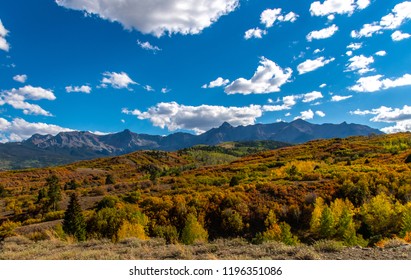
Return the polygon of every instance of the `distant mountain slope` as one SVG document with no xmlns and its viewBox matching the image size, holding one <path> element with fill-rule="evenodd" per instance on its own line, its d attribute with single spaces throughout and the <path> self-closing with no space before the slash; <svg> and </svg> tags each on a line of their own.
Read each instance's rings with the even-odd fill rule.
<svg viewBox="0 0 411 280">
<path fill-rule="evenodd" d="M 282 122 L 270 124 L 260 124 L 234 127 L 227 123 L 223 123 L 220 127 L 212 129 L 200 135 L 195 135 L 180 132 L 164 136 L 141 134 L 134 133 L 129 130 L 107 135 L 98 135 L 88 132 L 62 132 L 55 136 L 34 134 L 31 138 L 19 143 L 12 143 L 0 144 L 0 169 L 16 169 L 64 164 L 80 160 L 109 156 L 121 155 L 139 150 L 156 150 L 173 151 L 198 145 L 215 145 L 225 142 L 257 141 L 266 140 L 277 141 L 294 144 L 316 139 L 337 138 L 344 138 L 350 136 L 364 136 L 372 134 L 382 134 L 381 131 L 363 125 L 342 123 L 338 124 L 327 124 L 317 125 L 299 119 L 290 123 Z"/>
</svg>

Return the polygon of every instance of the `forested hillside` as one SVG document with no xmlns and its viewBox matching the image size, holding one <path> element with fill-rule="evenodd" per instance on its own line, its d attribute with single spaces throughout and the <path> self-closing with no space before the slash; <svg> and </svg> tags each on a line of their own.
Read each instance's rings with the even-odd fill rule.
<svg viewBox="0 0 411 280">
<path fill-rule="evenodd" d="M 94 238 L 107 238 L 115 242 L 131 237 L 146 239 L 157 237 L 164 238 L 166 242 L 190 244 L 224 238 L 240 237 L 257 244 L 273 240 L 292 245 L 326 239 L 338 241 L 347 246 L 359 245 L 364 246 L 382 245 L 396 236 L 406 242 L 411 242 L 411 133 L 310 141 L 300 145 L 259 152 L 241 157 L 238 146 L 229 143 L 218 147 L 199 147 L 172 152 L 149 151 L 137 152 L 123 156 L 86 161 L 60 167 L 4 172 L 0 173 L 0 215 L 2 222 L 0 233 L 3 238 L 16 234 L 23 234 L 35 240 L 45 238 L 45 230 L 62 239 L 73 238 L 81 241 Z M 79 221 L 75 227 L 67 226 L 74 221 Z M 65 211 L 68 205 L 75 210 Z"/>
</svg>

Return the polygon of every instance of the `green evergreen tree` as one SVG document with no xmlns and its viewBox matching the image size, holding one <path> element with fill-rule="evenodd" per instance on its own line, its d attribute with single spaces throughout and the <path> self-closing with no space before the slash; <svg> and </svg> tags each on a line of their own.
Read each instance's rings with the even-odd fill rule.
<svg viewBox="0 0 411 280">
<path fill-rule="evenodd" d="M 58 203 L 61 199 L 61 189 L 59 179 L 56 175 L 52 175 L 46 179 L 46 185 L 48 188 L 47 192 L 48 202 L 48 208 L 54 211 L 58 210 Z"/>
<path fill-rule="evenodd" d="M 86 238 L 86 224 L 79 201 L 77 196 L 74 192 L 70 198 L 69 204 L 67 209 L 65 213 L 63 224 L 63 229 L 66 234 L 72 235 L 79 241 L 84 241 Z"/>
</svg>

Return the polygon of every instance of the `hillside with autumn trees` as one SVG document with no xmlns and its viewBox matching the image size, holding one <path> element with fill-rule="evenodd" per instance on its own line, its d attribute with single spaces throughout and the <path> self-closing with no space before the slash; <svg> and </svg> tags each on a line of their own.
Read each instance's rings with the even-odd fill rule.
<svg viewBox="0 0 411 280">
<path fill-rule="evenodd" d="M 294 146 L 270 146 L 266 143 L 251 144 L 225 143 L 218 146 L 201 146 L 173 152 L 151 151 L 141 151 L 121 156 L 79 162 L 61 167 L 0 172 L 0 239 L 6 239 L 19 234 L 36 241 L 44 239 L 51 233 L 59 239 L 80 242 L 87 240 L 107 239 L 115 243 L 131 238 L 144 240 L 160 238 L 169 244 L 192 244 L 212 242 L 221 239 L 241 238 L 252 244 L 263 244 L 273 241 L 281 242 L 288 245 L 311 244 L 323 240 L 333 240 L 344 246 L 380 246 L 394 238 L 401 239 L 404 243 L 411 242 L 411 133 L 317 140 Z"/>
</svg>

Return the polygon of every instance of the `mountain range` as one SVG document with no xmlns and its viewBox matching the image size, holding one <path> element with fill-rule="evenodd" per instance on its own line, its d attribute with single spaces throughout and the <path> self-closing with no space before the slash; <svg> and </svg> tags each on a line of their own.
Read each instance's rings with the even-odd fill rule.
<svg viewBox="0 0 411 280">
<path fill-rule="evenodd" d="M 366 136 L 372 134 L 382 134 L 382 132 L 364 125 L 343 123 L 339 124 L 313 124 L 300 119 L 289 123 L 281 122 L 269 124 L 259 124 L 234 127 L 225 121 L 220 127 L 211 129 L 203 134 L 197 135 L 179 132 L 165 136 L 142 134 L 134 133 L 127 129 L 122 132 L 104 135 L 97 135 L 90 132 L 79 131 L 69 132 L 62 132 L 56 135 L 42 135 L 36 134 L 26 140 L 19 142 L 0 144 L 0 170 L 50 166 L 70 163 L 75 161 L 108 156 L 114 156 L 128 153 L 139 150 L 156 150 L 173 151 L 198 145 L 216 145 L 223 142 L 234 142 L 265 140 L 277 141 L 292 144 L 297 144 L 317 139 L 338 138 L 343 138 L 351 136 Z"/>
</svg>

